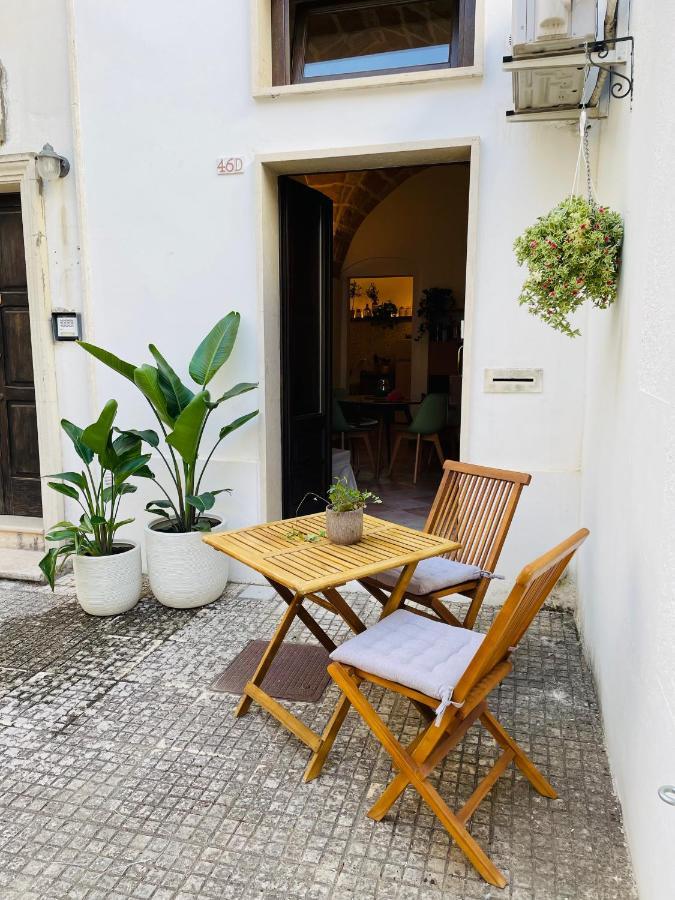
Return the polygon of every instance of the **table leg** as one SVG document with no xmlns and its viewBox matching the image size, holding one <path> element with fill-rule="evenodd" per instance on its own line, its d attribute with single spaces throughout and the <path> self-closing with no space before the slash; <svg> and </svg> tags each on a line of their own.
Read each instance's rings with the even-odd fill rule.
<svg viewBox="0 0 675 900">
<path fill-rule="evenodd" d="M 235 710 L 235 716 L 239 717 L 245 714 L 251 706 L 252 698 L 247 691 L 250 685 L 259 688 L 295 617 L 303 596 L 295 593 L 264 653 L 254 674 L 245 687 L 244 692 Z"/>
<path fill-rule="evenodd" d="M 357 634 L 366 630 L 366 626 L 359 617 L 342 597 L 335 588 L 327 589 L 322 592 L 338 613 L 351 629 L 351 630 Z M 336 649 L 334 645 L 332 649 Z"/>
</svg>

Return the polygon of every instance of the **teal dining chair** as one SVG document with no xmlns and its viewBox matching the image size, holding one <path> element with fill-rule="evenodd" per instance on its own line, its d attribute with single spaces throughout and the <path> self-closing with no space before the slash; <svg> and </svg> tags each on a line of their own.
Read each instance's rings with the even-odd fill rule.
<svg viewBox="0 0 675 900">
<path fill-rule="evenodd" d="M 359 439 L 363 441 L 370 463 L 373 473 L 376 474 L 376 467 L 375 460 L 369 434 L 370 429 L 361 425 L 352 425 L 347 419 L 338 400 L 334 398 L 332 409 L 332 431 L 334 435 L 340 435 L 341 446 L 344 450 L 346 443 L 350 445 L 350 449 L 353 449 L 354 442 Z M 358 454 L 355 463 L 355 467 L 358 471 Z M 375 420 L 373 424 L 378 424 Z"/>
<path fill-rule="evenodd" d="M 435 449 L 442 468 L 444 463 L 444 455 L 439 436 L 447 424 L 449 398 L 447 393 L 431 393 L 424 398 L 411 423 L 405 430 L 398 433 L 396 439 L 389 468 L 389 475 L 391 475 L 402 440 L 415 440 L 416 444 L 413 483 L 416 484 L 419 471 L 420 455 L 422 442 L 429 442 Z"/>
</svg>

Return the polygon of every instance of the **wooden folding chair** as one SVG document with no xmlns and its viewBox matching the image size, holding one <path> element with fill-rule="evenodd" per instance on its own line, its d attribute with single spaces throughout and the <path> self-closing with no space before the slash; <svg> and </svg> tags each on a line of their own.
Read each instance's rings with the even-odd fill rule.
<svg viewBox="0 0 675 900">
<path fill-rule="evenodd" d="M 509 596 L 464 671 L 439 707 L 439 699 L 404 684 L 389 680 L 348 663 L 350 656 L 363 658 L 364 634 L 379 628 L 377 647 L 382 647 L 384 619 L 331 654 L 348 661 L 330 663 L 328 672 L 392 759 L 398 773 L 368 812 L 369 818 L 380 821 L 409 784 L 415 788 L 484 879 L 501 888 L 508 882 L 466 828 L 466 823 L 512 761 L 540 794 L 555 800 L 557 793 L 516 742 L 488 709 L 487 698 L 512 669 L 511 654 L 589 531 L 581 529 L 522 570 Z M 454 813 L 427 778 L 477 720 L 488 730 L 502 750 L 501 755 L 460 809 Z M 361 682 L 374 683 L 407 697 L 417 704 L 437 712 L 436 716 L 407 748 L 401 745 L 359 689 Z M 395 612 L 403 630 L 420 621 L 411 612 Z M 460 629 L 439 623 L 428 623 L 435 634 L 451 628 L 453 639 L 461 640 Z M 397 635 L 395 646 L 401 646 L 402 629 Z M 368 644 L 365 651 L 372 656 L 374 644 Z M 360 654 L 355 654 L 356 641 L 361 641 Z M 438 648 L 438 637 L 429 642 Z"/>
<path fill-rule="evenodd" d="M 475 566 L 486 572 L 494 572 L 523 489 L 532 480 L 529 474 L 446 460 L 443 465 L 443 476 L 424 527 L 425 532 L 455 540 L 461 545 L 461 549 L 446 555 L 448 559 Z M 435 616 L 448 623 L 472 628 L 490 583 L 488 576 L 476 580 L 455 584 L 424 595 L 409 589 L 406 594 L 407 599 L 432 610 Z M 371 577 L 359 581 L 382 605 L 386 604 L 391 587 L 379 577 Z M 462 623 L 444 605 L 443 598 L 458 594 L 470 598 L 471 604 Z"/>
</svg>

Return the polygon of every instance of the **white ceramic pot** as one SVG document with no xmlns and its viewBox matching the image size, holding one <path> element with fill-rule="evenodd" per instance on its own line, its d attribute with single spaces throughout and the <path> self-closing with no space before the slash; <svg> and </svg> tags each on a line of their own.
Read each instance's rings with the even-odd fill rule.
<svg viewBox="0 0 675 900">
<path fill-rule="evenodd" d="M 329 507 L 326 511 L 326 533 L 329 541 L 342 545 L 350 545 L 361 541 L 363 530 L 363 508 L 342 512 L 337 512 Z"/>
<path fill-rule="evenodd" d="M 132 542 L 120 542 L 119 546 L 128 548 L 109 556 L 73 556 L 73 564 L 78 603 L 88 614 L 99 616 L 112 616 L 128 611 L 136 605 L 140 597 L 142 588 L 142 571 L 140 546 Z"/>
<path fill-rule="evenodd" d="M 152 592 L 160 603 L 171 608 L 195 608 L 211 603 L 220 597 L 228 583 L 229 558 L 202 541 L 203 532 L 176 533 L 156 530 L 153 526 L 164 524 L 166 520 L 158 519 L 149 523 L 145 529 L 148 574 Z M 216 523 L 211 532 L 226 531 L 226 523 L 215 517 L 208 517 Z"/>
</svg>

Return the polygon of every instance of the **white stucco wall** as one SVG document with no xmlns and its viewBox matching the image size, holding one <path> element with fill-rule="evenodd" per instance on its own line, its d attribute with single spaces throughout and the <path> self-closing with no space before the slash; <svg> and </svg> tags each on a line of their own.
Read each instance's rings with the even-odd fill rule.
<svg viewBox="0 0 675 900">
<path fill-rule="evenodd" d="M 7 0 L 0 16 L 14 24 L 9 50 L 0 56 L 8 74 L 10 143 L 0 150 L 36 148 L 47 139 L 73 159 L 73 174 L 44 196 L 50 217 L 49 244 L 59 271 L 73 270 L 82 259 L 84 277 L 63 286 L 63 304 L 83 309 L 85 336 L 136 362 L 144 359 L 152 339 L 183 370 L 195 345 L 211 324 L 232 307 L 242 312 L 239 343 L 221 383 L 259 377 L 263 369 L 257 320 L 260 260 L 258 200 L 252 166 L 242 177 L 217 178 L 214 161 L 221 155 L 297 152 L 299 156 L 356 145 L 375 146 L 478 136 L 480 140 L 473 344 L 465 374 L 472 386 L 464 419 L 470 460 L 533 472 L 533 483 L 526 491 L 500 566 L 507 576 L 578 525 L 585 358 L 584 339 L 572 342 L 548 330 L 514 303 L 522 278 L 511 249 L 514 236 L 567 192 L 576 153 L 574 126 L 566 124 L 519 125 L 507 122 L 503 114 L 511 103 L 510 79 L 500 68 L 510 25 L 510 2 L 489 2 L 485 38 L 485 74 L 481 78 L 255 100 L 251 92 L 251 3 L 202 0 L 197 8 L 152 0 L 140 5 L 129 0 L 29 3 Z M 137 426 L 148 422 L 144 403 L 129 385 L 100 366 L 90 367 L 78 347 L 58 347 L 58 380 L 65 413 L 81 423 L 111 395 L 120 401 L 123 423 Z M 235 526 L 259 519 L 265 507 L 260 490 L 260 431 L 267 425 L 262 418 L 224 443 L 212 473 L 212 486 L 235 485 L 237 493 L 220 506 Z M 544 367 L 544 394 L 512 397 L 482 394 L 482 373 L 489 366 Z M 81 254 L 73 243 L 74 224 L 62 229 L 59 219 L 62 204 L 76 223 L 77 187 L 81 206 Z M 29 98 L 11 85 L 26 84 L 40 85 Z M 248 408 L 249 394 L 229 410 L 233 416 Z M 69 12 L 73 43 L 68 48 L 64 8 Z M 68 50 L 76 90 L 67 86 Z M 143 520 L 140 491 L 133 512 Z"/>
<path fill-rule="evenodd" d="M 611 311 L 593 318 L 588 330 L 588 381 L 582 490 L 582 518 L 592 534 L 580 559 L 580 624 L 598 684 L 612 773 L 623 806 L 624 820 L 642 900 L 670 900 L 675 894 L 672 857 L 675 846 L 675 809 L 657 799 L 658 786 L 675 783 L 675 311 L 675 251 L 675 184 L 672 173 L 675 121 L 667 87 L 675 77 L 675 56 L 661 53 L 664 34 L 675 35 L 675 8 L 659 3 L 659 16 L 646 4 L 635 3 L 630 28 L 636 39 L 635 95 L 632 112 L 628 101 L 613 101 L 609 118 L 602 126 L 598 190 L 600 199 L 625 215 L 625 238 L 619 300 Z"/>
</svg>

